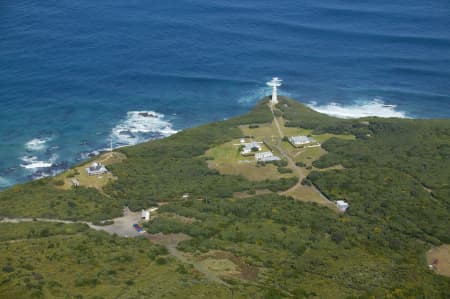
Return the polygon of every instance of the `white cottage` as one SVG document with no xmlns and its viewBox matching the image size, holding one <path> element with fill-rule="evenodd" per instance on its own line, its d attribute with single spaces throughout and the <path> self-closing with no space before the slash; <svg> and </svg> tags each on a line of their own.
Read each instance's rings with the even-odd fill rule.
<svg viewBox="0 0 450 299">
<path fill-rule="evenodd" d="M 105 166 L 98 162 L 95 162 L 91 164 L 91 166 L 85 169 L 88 175 L 90 176 L 95 175 L 99 175 L 107 173 L 108 171 Z"/>
<path fill-rule="evenodd" d="M 344 212 L 349 208 L 349 204 L 343 200 L 337 200 L 336 203 L 337 208 L 341 211 Z"/>
<path fill-rule="evenodd" d="M 288 138 L 289 142 L 296 147 L 301 146 L 307 144 L 316 142 L 316 140 L 307 136 L 292 136 Z"/>
<path fill-rule="evenodd" d="M 273 154 L 271 151 L 265 151 L 267 152 L 263 152 L 257 153 L 255 154 L 255 158 L 257 161 L 266 162 L 273 161 L 277 161 L 281 159 Z"/>
<path fill-rule="evenodd" d="M 248 155 L 253 153 L 255 148 L 257 152 L 262 150 L 260 143 L 256 142 L 251 142 L 249 143 L 242 143 L 243 147 L 241 151 L 241 154 L 244 155 Z"/>
<path fill-rule="evenodd" d="M 148 210 L 142 209 L 141 218 L 141 219 L 146 221 L 150 220 L 150 211 Z"/>
</svg>

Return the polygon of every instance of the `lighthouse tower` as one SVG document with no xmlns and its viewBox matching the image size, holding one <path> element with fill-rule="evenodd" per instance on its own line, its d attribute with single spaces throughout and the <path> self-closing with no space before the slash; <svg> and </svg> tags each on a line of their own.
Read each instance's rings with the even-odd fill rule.
<svg viewBox="0 0 450 299">
<path fill-rule="evenodd" d="M 267 85 L 272 87 L 272 94 L 271 105 L 275 105 L 278 103 L 277 94 L 277 87 L 281 86 L 282 84 L 282 80 L 277 77 L 273 77 L 272 80 L 266 83 Z"/>
</svg>

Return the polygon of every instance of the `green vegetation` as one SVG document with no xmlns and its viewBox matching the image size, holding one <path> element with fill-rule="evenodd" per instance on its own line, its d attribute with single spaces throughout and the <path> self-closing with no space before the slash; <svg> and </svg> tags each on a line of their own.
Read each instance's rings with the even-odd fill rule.
<svg viewBox="0 0 450 299">
<path fill-rule="evenodd" d="M 331 199 L 346 198 L 352 206 L 349 213 L 367 220 L 367 226 L 380 228 L 384 234 L 396 238 L 403 238 L 397 235 L 400 233 L 435 244 L 450 242 L 449 221 L 444 221 L 450 214 L 450 164 L 450 128 L 449 121 L 371 119 L 368 127 L 371 137 L 350 141 L 331 139 L 323 145 L 329 153 L 313 164 L 317 167 L 328 167 L 339 164 L 344 166 L 345 170 L 310 173 L 309 179 Z"/>
<path fill-rule="evenodd" d="M 222 175 L 216 170 L 208 168 L 207 159 L 203 154 L 209 149 L 241 136 L 239 125 L 271 122 L 272 116 L 265 102 L 261 102 L 248 114 L 231 119 L 227 121 L 214 123 L 186 130 L 162 140 L 155 140 L 132 147 L 123 148 L 118 150 L 128 158 L 120 159 L 108 167 L 118 179 L 108 182 L 100 191 L 96 188 L 79 187 L 75 189 L 63 190 L 57 178 L 49 178 L 16 186 L 0 193 L 0 215 L 9 217 L 20 216 L 99 221 L 119 216 L 125 204 L 134 210 L 154 205 L 159 201 L 179 200 L 184 193 L 188 193 L 195 197 L 211 196 L 224 198 L 232 196 L 234 192 L 258 189 L 268 189 L 275 191 L 287 189 L 295 183 L 294 179 L 282 178 L 278 180 L 249 181 L 240 175 Z M 77 168 L 68 172 L 77 172 Z"/>
<path fill-rule="evenodd" d="M 10 231 L 12 224 L 0 224 L 0 231 L 8 234 L 9 241 L 0 241 L 0 297 L 6 299 L 27 298 L 188 298 L 216 295 L 225 299 L 231 291 L 220 285 L 208 281 L 189 267 L 185 267 L 167 255 L 165 248 L 159 245 L 153 245 L 144 238 L 126 239 L 84 229 L 83 234 L 78 233 L 80 228 L 73 225 L 55 224 L 39 224 L 33 223 L 14 224 L 16 235 Z M 235 289 L 236 298 L 244 298 L 241 290 Z M 36 235 L 36 230 L 47 231 L 46 236 Z M 183 274 L 176 270 L 181 266 L 185 268 Z M 27 236 L 27 240 L 16 240 Z"/>
<path fill-rule="evenodd" d="M 317 113 L 297 102 L 282 97 L 275 111 L 283 135 L 310 133 L 323 147 L 295 148 L 281 140 L 266 99 L 247 115 L 183 131 L 168 138 L 120 149 L 122 158 L 109 166 L 116 179 L 98 188 L 62 188 L 61 177 L 45 179 L 13 187 L 0 193 L 0 217 L 36 217 L 91 220 L 96 223 L 120 215 L 124 204 L 135 210 L 164 202 L 145 226 L 148 238 L 166 246 L 156 245 L 144 238 L 126 239 L 93 231 L 83 224 L 59 224 L 34 221 L 20 224 L 0 223 L 0 293 L 2 298 L 44 298 L 48 297 L 87 298 L 211 298 L 450 298 L 450 278 L 428 271 L 425 253 L 435 246 L 438 256 L 450 241 L 450 171 L 450 120 L 365 119 L 343 120 Z M 271 163 L 252 163 L 252 170 L 239 167 L 241 158 L 234 144 L 243 135 L 252 135 L 257 140 L 265 140 L 282 161 Z M 351 204 L 347 213 L 339 213 L 322 195 L 332 200 L 344 199 Z M 160 235 L 155 233 L 182 233 L 187 235 Z M 66 179 L 77 174 L 73 171 L 64 174 Z M 189 193 L 189 199 L 182 199 L 183 193 Z"/>
<path fill-rule="evenodd" d="M 310 294 L 303 297 L 320 298 L 364 298 L 384 296 L 396 292 L 402 295 L 395 298 L 408 298 L 413 295 L 425 298 L 445 298 L 448 294 L 449 279 L 435 275 L 428 271 L 421 261 L 422 253 L 428 245 L 416 239 L 402 240 L 399 245 L 380 233 L 367 226 L 360 217 L 339 215 L 327 208 L 294 200 L 276 195 L 268 195 L 241 200 L 210 200 L 206 202 L 192 201 L 170 204 L 162 207 L 161 211 L 173 213 L 201 220 L 187 224 L 173 219 L 158 218 L 145 226 L 148 231 L 170 233 L 183 232 L 194 238 L 183 242 L 177 247 L 192 254 L 204 253 L 213 250 L 223 250 L 240 257 L 253 266 L 259 268 L 264 275 L 259 275 L 256 282 L 262 287 L 262 294 L 282 291 L 282 295 L 295 298 L 299 294 Z"/>
<path fill-rule="evenodd" d="M 17 216 L 24 217 L 37 217 L 76 220 L 74 219 L 88 220 L 101 220 L 110 218 L 120 216 L 122 207 L 121 203 L 100 193 L 94 188 L 81 187 L 64 190 L 53 184 L 54 179 L 50 178 L 43 179 L 15 186 L 0 193 L 0 215 L 8 217 L 13 217 Z"/>
</svg>

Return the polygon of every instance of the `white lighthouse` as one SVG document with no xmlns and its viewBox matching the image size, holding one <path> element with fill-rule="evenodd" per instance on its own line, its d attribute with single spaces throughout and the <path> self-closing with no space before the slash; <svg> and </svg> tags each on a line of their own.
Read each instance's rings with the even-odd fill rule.
<svg viewBox="0 0 450 299">
<path fill-rule="evenodd" d="M 282 80 L 277 77 L 273 77 L 272 80 L 266 83 L 267 85 L 272 87 L 272 94 L 271 105 L 275 105 L 278 103 L 277 94 L 277 87 L 281 86 L 282 84 Z"/>
</svg>

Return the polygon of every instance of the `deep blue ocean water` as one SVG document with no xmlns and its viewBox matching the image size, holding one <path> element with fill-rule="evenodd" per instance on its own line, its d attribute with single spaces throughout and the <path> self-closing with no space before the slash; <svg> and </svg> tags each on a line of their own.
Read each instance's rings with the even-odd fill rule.
<svg viewBox="0 0 450 299">
<path fill-rule="evenodd" d="M 87 157 L 89 153 L 109 146 L 111 137 L 115 147 L 167 135 L 176 130 L 215 120 L 222 119 L 245 112 L 262 96 L 271 93 L 264 83 L 275 75 L 285 80 L 280 92 L 306 102 L 317 110 L 346 117 L 370 114 L 384 116 L 415 117 L 450 117 L 450 2 L 446 0 L 352 1 L 328 0 L 316 1 L 218 0 L 152 1 L 82 0 L 12 1 L 0 0 L 0 188 L 59 171 Z"/>
</svg>

